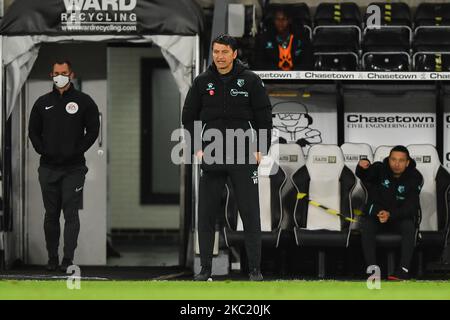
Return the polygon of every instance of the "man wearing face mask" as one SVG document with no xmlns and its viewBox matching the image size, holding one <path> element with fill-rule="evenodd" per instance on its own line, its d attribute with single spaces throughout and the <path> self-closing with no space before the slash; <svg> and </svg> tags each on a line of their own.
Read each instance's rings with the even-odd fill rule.
<svg viewBox="0 0 450 320">
<path fill-rule="evenodd" d="M 59 259 L 58 252 L 60 233 L 60 214 L 63 210 L 65 222 L 64 229 L 64 255 L 60 267 L 61 271 L 66 271 L 68 266 L 72 265 L 80 227 L 78 212 L 87 171 L 84 154 L 93 144 L 97 138 L 99 131 L 99 112 L 96 104 L 91 97 L 75 89 L 71 81 L 74 75 L 70 61 L 58 61 L 53 64 L 50 75 L 53 80 L 53 90 L 39 98 L 35 103 L 30 114 L 29 125 L 29 137 L 36 151 L 41 155 L 40 166 L 38 170 L 45 211 L 44 228 L 48 258 L 47 270 L 56 271 L 59 266 Z"/>
</svg>

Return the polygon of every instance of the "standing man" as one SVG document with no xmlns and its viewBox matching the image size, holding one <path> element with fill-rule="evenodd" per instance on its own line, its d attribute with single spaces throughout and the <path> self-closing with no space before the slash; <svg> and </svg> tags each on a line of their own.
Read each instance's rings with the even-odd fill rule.
<svg viewBox="0 0 450 320">
<path fill-rule="evenodd" d="M 198 159 L 202 160 L 199 193 L 198 233 L 202 268 L 200 273 L 195 276 L 195 280 L 204 281 L 210 278 L 211 273 L 216 217 L 221 210 L 220 203 L 227 178 L 229 177 L 236 195 L 238 208 L 243 222 L 250 275 L 250 280 L 259 281 L 263 279 L 260 269 L 261 251 L 261 230 L 257 176 L 258 164 L 262 156 L 268 149 L 270 142 L 272 125 L 271 104 L 261 79 L 237 60 L 237 41 L 228 35 L 220 35 L 212 41 L 213 64 L 195 79 L 185 101 L 182 116 L 183 124 L 190 134 L 193 147 L 191 149 Z M 212 144 L 207 136 L 218 131 L 223 138 L 223 150 L 215 150 L 215 155 L 207 153 Z M 197 120 L 203 122 L 202 141 L 197 149 L 195 139 L 202 139 L 194 135 L 194 124 Z M 236 144 L 236 139 L 229 133 L 239 135 L 239 131 L 248 133 L 244 144 Z M 227 146 L 233 145 L 233 151 Z"/>
<path fill-rule="evenodd" d="M 91 97 L 75 89 L 71 81 L 75 77 L 70 61 L 58 61 L 53 64 L 50 76 L 53 81 L 53 90 L 39 98 L 35 103 L 32 109 L 29 122 L 29 137 L 37 153 L 41 155 L 40 166 L 38 170 L 45 211 L 44 227 L 48 259 L 47 270 L 54 271 L 58 269 L 59 263 L 58 251 L 60 234 L 60 214 L 62 208 L 64 215 L 65 222 L 64 229 L 64 256 L 61 263 L 60 269 L 65 272 L 72 263 L 77 242 L 80 226 L 78 211 L 86 174 L 88 170 L 85 164 L 84 154 L 93 144 L 97 138 L 99 131 L 99 112 L 96 104 Z"/>
<path fill-rule="evenodd" d="M 395 231 L 401 233 L 401 255 L 400 264 L 395 275 L 388 275 L 388 280 L 400 280 L 409 278 L 410 263 L 414 252 L 417 220 L 420 208 L 420 201 L 419 196 L 423 180 L 422 176 L 416 168 L 416 162 L 410 158 L 408 149 L 403 146 L 396 146 L 391 151 L 389 157 L 385 158 L 383 162 L 376 162 L 371 165 L 368 160 L 361 160 L 358 165 L 356 173 L 368 191 L 368 201 L 361 227 L 362 237 L 362 246 L 367 265 L 376 265 L 376 233 L 383 231 Z"/>
</svg>

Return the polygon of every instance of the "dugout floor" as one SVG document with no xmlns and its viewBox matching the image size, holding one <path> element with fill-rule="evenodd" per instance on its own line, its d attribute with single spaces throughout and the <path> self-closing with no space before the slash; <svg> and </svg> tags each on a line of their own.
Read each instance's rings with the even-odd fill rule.
<svg viewBox="0 0 450 320">
<path fill-rule="evenodd" d="M 81 266 L 81 278 L 85 280 L 124 281 L 147 281 L 158 280 L 163 281 L 178 280 L 187 281 L 192 280 L 193 274 L 191 270 L 176 266 L 168 267 L 122 267 L 100 266 Z M 68 275 L 62 272 L 50 272 L 46 271 L 44 266 L 39 266 L 25 265 L 4 271 L 0 271 L 0 280 L 60 280 L 67 279 Z M 295 274 L 280 275 L 269 272 L 263 272 L 265 281 L 290 280 L 318 280 L 318 278 L 310 275 L 307 276 Z M 246 275 L 237 271 L 232 271 L 229 275 L 221 276 L 213 276 L 213 281 L 244 281 L 248 279 Z M 423 277 L 416 280 L 450 280 L 450 271 L 443 270 L 430 273 Z M 368 275 L 360 274 L 362 275 L 342 276 L 331 276 L 326 279 L 345 281 L 359 281 L 367 279 Z"/>
<path fill-rule="evenodd" d="M 115 243 L 114 249 L 120 253 L 120 257 L 110 257 L 106 266 L 80 266 L 82 279 L 89 280 L 149 281 L 154 280 L 192 280 L 193 274 L 192 270 L 178 266 L 178 247 L 173 244 L 151 244 L 143 242 L 135 243 L 125 241 Z M 60 280 L 65 279 L 70 275 L 60 272 L 49 272 L 45 270 L 45 266 L 29 265 L 18 263 L 10 269 L 0 271 L 0 280 Z M 318 280 L 313 264 L 307 273 L 298 265 L 285 272 L 273 271 L 270 264 L 263 264 L 263 274 L 266 281 L 286 280 Z M 429 272 L 419 280 L 450 280 L 450 265 L 438 265 L 433 267 L 434 272 Z M 351 273 L 343 274 L 330 273 L 328 279 L 347 281 L 359 281 L 367 279 L 368 275 L 363 274 L 363 270 L 358 270 Z M 213 277 L 214 281 L 244 281 L 248 279 L 246 274 L 238 271 L 231 271 L 229 275 Z"/>
</svg>

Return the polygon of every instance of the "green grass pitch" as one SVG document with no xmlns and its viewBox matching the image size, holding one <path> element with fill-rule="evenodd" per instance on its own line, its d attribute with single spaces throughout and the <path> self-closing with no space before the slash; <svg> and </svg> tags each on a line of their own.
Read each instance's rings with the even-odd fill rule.
<svg viewBox="0 0 450 320">
<path fill-rule="evenodd" d="M 65 281 L 3 280 L 0 283 L 0 299 L 132 299 L 183 300 L 208 300 L 212 299 L 227 300 L 238 300 L 242 299 L 255 300 L 273 300 L 280 299 L 284 300 L 327 299 L 341 299 L 345 300 L 358 299 L 450 299 L 450 281 L 427 281 L 381 282 L 381 290 L 369 290 L 364 281 L 304 281 L 300 280 L 284 281 L 270 281 L 258 283 L 250 282 L 226 281 L 205 282 L 177 281 L 81 281 L 81 289 L 69 290 Z"/>
</svg>

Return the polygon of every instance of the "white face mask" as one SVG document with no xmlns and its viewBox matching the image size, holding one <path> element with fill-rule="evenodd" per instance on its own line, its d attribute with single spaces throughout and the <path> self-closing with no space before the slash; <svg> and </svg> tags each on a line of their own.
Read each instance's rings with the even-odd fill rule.
<svg viewBox="0 0 450 320">
<path fill-rule="evenodd" d="M 59 75 L 54 77 L 53 76 L 53 81 L 56 86 L 56 87 L 60 88 L 64 88 L 69 82 L 70 80 L 69 76 Z"/>
</svg>

